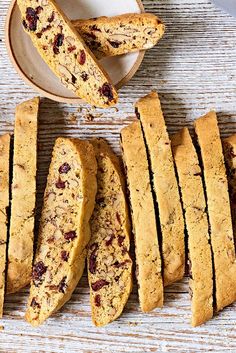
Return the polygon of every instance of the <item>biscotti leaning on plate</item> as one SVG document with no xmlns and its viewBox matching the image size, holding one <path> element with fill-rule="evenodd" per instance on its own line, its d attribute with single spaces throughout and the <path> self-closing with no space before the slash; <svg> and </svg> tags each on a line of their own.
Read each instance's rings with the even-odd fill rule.
<svg viewBox="0 0 236 353">
<path fill-rule="evenodd" d="M 95 55 L 98 58 L 109 56 L 114 56 L 123 54 L 152 48 L 162 37 L 165 30 L 165 26 L 158 17 L 153 14 L 147 13 L 129 13 L 111 17 L 104 17 L 106 16 L 85 20 L 79 19 L 71 22 L 83 38 L 85 42 Z"/>
<path fill-rule="evenodd" d="M 63 138 L 58 138 L 55 144 L 44 196 L 44 203 L 41 217 L 37 249 L 32 272 L 32 278 L 26 318 L 32 325 L 37 326 L 47 319 L 50 315 L 62 307 L 65 302 L 69 300 L 77 284 L 83 273 L 87 251 L 87 245 L 90 239 L 90 231 L 89 222 L 94 206 L 97 187 L 96 177 L 97 165 L 92 145 L 86 141 L 74 140 Z"/>
<path fill-rule="evenodd" d="M 91 227 L 91 238 L 88 249 L 88 260 L 87 264 L 90 289 L 90 297 L 92 313 L 92 319 L 96 326 L 101 326 L 105 325 L 119 317 L 123 310 L 132 289 L 132 261 L 129 254 L 130 246 L 130 227 L 128 206 L 126 202 L 125 191 L 125 179 L 118 159 L 105 140 L 99 139 L 95 139 L 90 141 L 94 148 L 98 165 L 97 181 L 98 185 L 95 207 L 90 223 Z"/>
<path fill-rule="evenodd" d="M 41 56 L 50 68 L 65 86 L 72 91 L 79 97 L 92 105 L 103 108 L 111 106 L 117 103 L 118 95 L 107 74 L 102 67 L 97 61 L 94 55 L 86 45 L 67 17 L 58 6 L 54 0 L 18 0 L 17 3 L 20 9 L 22 17 L 22 21 L 25 31 L 29 34 L 34 45 Z"/>
</svg>

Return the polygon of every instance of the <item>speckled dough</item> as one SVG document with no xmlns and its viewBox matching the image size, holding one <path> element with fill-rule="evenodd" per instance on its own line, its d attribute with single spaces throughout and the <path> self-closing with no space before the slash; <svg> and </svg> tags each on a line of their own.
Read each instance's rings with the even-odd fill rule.
<svg viewBox="0 0 236 353">
<path fill-rule="evenodd" d="M 112 17 L 100 17 L 93 19 L 72 21 L 72 23 L 83 38 L 87 45 L 93 52 L 98 59 L 105 56 L 114 56 L 123 54 L 152 48 L 162 37 L 165 30 L 165 26 L 158 17 L 153 14 L 147 13 L 143 13 L 139 14 L 135 13 L 129 13 Z"/>
<path fill-rule="evenodd" d="M 25 30 L 30 36 L 34 45 L 41 56 L 55 74 L 65 86 L 87 102 L 98 107 L 107 107 L 117 103 L 118 95 L 108 76 L 84 42 L 69 20 L 57 5 L 54 0 L 18 0 L 17 2 L 22 14 L 22 22 Z"/>
<path fill-rule="evenodd" d="M 34 217 L 36 197 L 36 181 L 37 159 L 37 130 L 38 120 L 39 98 L 34 99 L 24 102 L 16 107 L 14 138 L 13 176 L 12 187 L 11 218 L 10 221 L 10 232 L 8 250 L 7 288 L 7 293 L 12 293 L 17 291 L 26 286 L 30 281 L 32 266 L 34 234 Z"/>
<path fill-rule="evenodd" d="M 155 213 L 150 181 L 148 164 L 145 146 L 140 123 L 139 121 L 136 121 L 121 131 L 121 143 L 123 151 L 123 158 L 127 173 L 127 180 L 129 189 L 131 206 L 132 219 L 135 242 L 136 264 L 136 273 L 139 289 L 138 289 L 141 311 L 148 312 L 157 307 L 163 307 L 163 284 L 161 272 L 161 258 L 159 248 Z"/>
<path fill-rule="evenodd" d="M 6 252 L 7 232 L 8 218 L 9 196 L 9 184 L 10 162 L 10 134 L 6 134 L 0 137 L 0 318 L 3 314 L 3 307 L 5 291 L 5 281 L 6 259 Z"/>
<path fill-rule="evenodd" d="M 202 324 L 213 317 L 213 280 L 212 261 L 211 248 L 209 242 L 209 230 L 206 208 L 206 204 L 201 174 L 201 169 L 199 165 L 198 157 L 190 136 L 188 129 L 184 128 L 179 132 L 171 137 L 173 153 L 176 166 L 185 214 L 185 220 L 188 237 L 189 271 L 190 275 L 190 286 L 192 301 L 192 325 L 197 326 Z"/>
<path fill-rule="evenodd" d="M 113 321 L 120 316 L 129 297 L 132 287 L 132 261 L 129 255 L 130 243 L 130 227 L 128 210 L 125 197 L 125 180 L 118 159 L 105 141 L 101 139 L 95 139 L 91 141 L 95 150 L 98 166 L 98 174 L 97 176 L 98 188 L 95 207 L 90 223 L 91 227 L 91 238 L 88 253 L 88 275 L 90 287 L 90 294 L 92 313 L 92 319 L 96 326 L 103 326 Z"/>
<path fill-rule="evenodd" d="M 83 273 L 87 251 L 86 247 L 90 239 L 90 231 L 89 222 L 94 206 L 97 187 L 96 176 L 97 165 L 92 145 L 86 141 L 74 140 L 63 138 L 58 138 L 55 144 L 44 196 L 44 202 L 40 224 L 38 243 L 32 274 L 32 279 L 26 315 L 26 320 L 36 327 L 44 321 L 53 313 L 60 309 L 65 302 L 69 300 L 77 284 Z"/>
<path fill-rule="evenodd" d="M 215 272 L 216 292 L 216 306 L 217 312 L 236 300 L 236 267 L 235 248 L 234 244 L 228 187 L 221 140 L 215 112 L 211 112 L 195 121 L 195 129 L 197 134 L 200 147 L 204 170 L 204 176 L 206 188 L 207 203 L 211 233 L 210 235 L 212 246 Z"/>
<path fill-rule="evenodd" d="M 170 140 L 168 135 L 161 107 L 160 101 L 156 92 L 152 92 L 139 100 L 135 106 L 137 115 L 140 119 L 148 151 L 149 157 L 150 168 L 152 172 L 154 190 L 158 206 L 162 237 L 162 254 L 164 273 L 164 286 L 169 285 L 183 278 L 185 269 L 185 254 L 184 231 L 184 221 L 178 186 L 175 172 Z"/>
</svg>

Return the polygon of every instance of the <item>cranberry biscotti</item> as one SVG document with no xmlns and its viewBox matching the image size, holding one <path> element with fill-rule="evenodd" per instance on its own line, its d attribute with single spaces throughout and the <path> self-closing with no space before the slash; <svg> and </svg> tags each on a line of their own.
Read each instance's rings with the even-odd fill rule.
<svg viewBox="0 0 236 353">
<path fill-rule="evenodd" d="M 91 141 L 94 148 L 98 165 L 98 172 L 97 176 L 98 190 L 96 198 L 95 208 L 90 222 L 91 228 L 91 238 L 88 250 L 88 276 L 90 288 L 90 293 L 92 313 L 92 319 L 96 326 L 101 326 L 105 325 L 119 317 L 129 297 L 132 287 L 132 261 L 129 255 L 130 243 L 130 230 L 129 215 L 125 195 L 125 180 L 118 159 L 105 141 L 101 139 L 95 139 Z"/>
<path fill-rule="evenodd" d="M 37 159 L 37 130 L 38 120 L 39 98 L 34 99 L 24 102 L 16 107 L 14 138 L 13 176 L 12 187 L 12 194 L 9 241 L 8 250 L 7 288 L 7 293 L 12 293 L 18 291 L 29 283 L 32 269 L 34 233 L 34 216 L 36 197 L 36 181 Z"/>
<path fill-rule="evenodd" d="M 149 162 L 152 173 L 154 191 L 155 193 L 158 206 L 162 237 L 162 250 L 164 285 L 169 285 L 183 278 L 185 269 L 185 260 L 184 221 L 178 186 L 175 172 L 171 146 L 162 111 L 160 101 L 156 92 L 152 92 L 139 100 L 135 106 L 137 117 L 140 119 L 149 157 Z"/>
<path fill-rule="evenodd" d="M 6 134 L 0 137 L 0 318 L 3 314 L 3 307 L 5 291 L 5 281 L 6 259 L 6 251 L 7 235 L 8 231 L 7 227 L 8 221 L 9 196 L 9 184 L 10 162 L 10 134 Z"/>
<path fill-rule="evenodd" d="M 122 15 L 111 17 L 105 17 L 105 16 L 97 18 L 85 20 L 78 20 L 72 21 L 72 23 L 83 38 L 88 47 L 91 49 L 97 58 L 108 56 L 114 56 L 123 54 L 152 48 L 162 37 L 165 30 L 165 26 L 157 16 L 149 13 L 143 13 L 139 14 L 135 13 L 128 13 Z"/>
<path fill-rule="evenodd" d="M 176 166 L 184 210 L 185 220 L 188 237 L 189 271 L 190 277 L 190 288 L 192 299 L 192 325 L 197 326 L 202 324 L 213 317 L 213 280 L 212 261 L 211 248 L 209 242 L 209 230 L 206 208 L 206 204 L 198 157 L 188 130 L 189 129 L 185 128 L 171 137 L 173 153 Z"/>
<path fill-rule="evenodd" d="M 142 311 L 147 312 L 153 310 L 154 308 L 163 306 L 163 285 L 161 269 L 161 258 L 158 241 L 155 211 L 150 182 L 148 162 L 146 152 L 140 121 L 136 121 L 121 131 L 121 145 L 123 152 L 123 158 L 127 174 L 127 179 L 130 195 L 131 211 L 135 244 L 136 264 L 136 273 L 139 289 L 138 289 L 140 305 Z"/>
<path fill-rule="evenodd" d="M 78 96 L 92 105 L 100 107 L 107 107 L 116 104 L 118 96 L 116 90 L 112 85 L 109 77 L 98 62 L 93 54 L 84 42 L 69 20 L 57 5 L 54 0 L 17 0 L 22 16 L 22 22 L 25 30 L 30 36 L 34 45 L 41 56 L 55 74 L 66 87 L 71 90 Z"/>
<path fill-rule="evenodd" d="M 215 276 L 216 298 L 216 306 L 217 312 L 236 300 L 236 259 L 232 225 L 230 205 L 228 190 L 228 186 L 225 167 L 221 140 L 215 112 L 211 112 L 195 121 L 195 129 L 200 147 L 203 165 L 209 220 L 211 232 L 210 234 L 213 254 Z"/>
<path fill-rule="evenodd" d="M 32 274 L 32 279 L 26 315 L 27 321 L 36 326 L 40 324 L 56 311 L 61 308 L 64 303 L 69 300 L 77 284 L 83 273 L 87 251 L 86 247 L 90 239 L 90 231 L 89 222 L 94 206 L 97 187 L 96 176 L 97 166 L 93 148 L 91 144 L 86 141 L 74 140 L 63 138 L 58 138 L 55 144 L 44 196 L 44 202 L 40 224 L 37 249 Z"/>
</svg>

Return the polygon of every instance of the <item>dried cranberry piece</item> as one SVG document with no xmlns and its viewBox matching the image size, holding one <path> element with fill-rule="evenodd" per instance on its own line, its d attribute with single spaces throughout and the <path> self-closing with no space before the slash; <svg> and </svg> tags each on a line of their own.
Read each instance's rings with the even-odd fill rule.
<svg viewBox="0 0 236 353">
<path fill-rule="evenodd" d="M 70 241 L 74 240 L 77 236 L 75 231 L 70 231 L 66 233 L 64 233 L 64 238 L 69 241 Z"/>
<path fill-rule="evenodd" d="M 32 279 L 35 280 L 40 280 L 43 274 L 46 272 L 47 268 L 42 261 L 40 261 L 33 266 L 32 275 Z"/>
<path fill-rule="evenodd" d="M 117 268 L 123 267 L 126 263 L 130 263 L 130 260 L 126 260 L 124 261 L 119 263 L 118 261 L 117 261 L 112 265 Z"/>
<path fill-rule="evenodd" d="M 30 31 L 35 31 L 37 28 L 37 22 L 38 18 L 37 13 L 32 7 L 28 7 L 26 10 L 26 19 L 28 23 L 28 27 Z"/>
<path fill-rule="evenodd" d="M 49 24 L 50 23 L 53 22 L 53 21 L 55 17 L 55 15 L 54 10 L 51 15 L 48 19 Z"/>
<path fill-rule="evenodd" d="M 119 48 L 119 47 L 122 43 L 121 42 L 108 40 L 108 41 L 113 48 Z"/>
<path fill-rule="evenodd" d="M 99 294 L 96 295 L 94 300 L 95 304 L 96 307 L 100 307 L 101 305 L 101 298 Z"/>
<path fill-rule="evenodd" d="M 30 305 L 31 307 L 36 308 L 36 307 L 39 308 L 42 306 L 38 303 L 37 302 L 35 298 L 36 297 L 33 297 Z"/>
<path fill-rule="evenodd" d="M 70 165 L 66 162 L 64 163 L 60 166 L 58 170 L 60 174 L 64 174 L 68 173 L 71 169 Z"/>
<path fill-rule="evenodd" d="M 91 286 L 93 290 L 93 291 L 97 291 L 104 287 L 104 286 L 109 285 L 109 282 L 105 280 L 101 279 L 91 284 Z"/>
<path fill-rule="evenodd" d="M 86 54 L 84 50 L 80 50 L 80 53 L 77 57 L 77 59 L 80 65 L 84 65 L 86 61 Z"/>
<path fill-rule="evenodd" d="M 125 237 L 124 236 L 120 236 L 119 234 L 118 239 L 118 245 L 121 247 L 125 239 Z"/>
<path fill-rule="evenodd" d="M 76 51 L 76 46 L 75 45 L 73 46 L 68 47 L 68 52 L 70 53 L 74 51 L 75 49 Z"/>
<path fill-rule="evenodd" d="M 61 251 L 61 258 L 62 260 L 67 262 L 69 257 L 69 253 L 66 251 Z"/>
<path fill-rule="evenodd" d="M 92 252 L 89 259 L 89 269 L 90 273 L 94 274 L 96 271 L 96 260 L 97 256 L 96 253 L 98 248 L 98 244 L 97 243 L 93 243 L 95 244 L 92 244 L 90 248 L 92 251 Z"/>
<path fill-rule="evenodd" d="M 112 101 L 114 97 L 113 98 L 113 93 L 111 84 L 107 83 L 104 83 L 102 87 L 100 88 L 99 89 L 99 93 L 104 96 L 108 98 L 109 101 Z"/>
<path fill-rule="evenodd" d="M 58 286 L 58 291 L 62 293 L 65 293 L 65 290 L 67 286 L 66 281 L 66 276 L 64 276 L 60 282 Z"/>
<path fill-rule="evenodd" d="M 72 73 L 72 83 L 75 84 L 77 80 L 77 79 Z"/>
<path fill-rule="evenodd" d="M 114 238 L 115 238 L 114 234 L 109 237 L 111 238 L 107 240 L 105 244 L 106 246 L 110 246 L 112 243 Z"/>
<path fill-rule="evenodd" d="M 59 178 L 55 185 L 58 189 L 65 189 L 65 182 L 60 179 L 60 176 Z"/>
<path fill-rule="evenodd" d="M 37 6 L 35 10 L 36 14 L 40 14 L 41 12 L 42 10 L 43 12 L 43 8 L 40 6 L 38 6 L 38 8 Z"/>
<path fill-rule="evenodd" d="M 56 54 L 60 53 L 59 52 L 59 47 L 63 45 L 64 37 L 64 35 L 60 33 L 59 33 L 55 35 L 54 39 L 53 48 L 53 52 Z"/>
<path fill-rule="evenodd" d="M 81 77 L 84 82 L 88 80 L 88 75 L 84 70 L 81 75 Z"/>
</svg>

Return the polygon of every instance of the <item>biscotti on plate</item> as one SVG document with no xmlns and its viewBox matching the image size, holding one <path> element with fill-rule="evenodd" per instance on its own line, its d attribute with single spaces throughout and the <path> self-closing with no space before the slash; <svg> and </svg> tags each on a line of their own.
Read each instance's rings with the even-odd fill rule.
<svg viewBox="0 0 236 353">
<path fill-rule="evenodd" d="M 33 254 L 34 232 L 34 217 L 36 197 L 36 181 L 37 159 L 37 130 L 38 120 L 39 98 L 35 98 L 24 102 L 16 107 L 15 121 L 14 140 L 13 174 L 12 189 L 11 213 L 10 222 L 10 230 L 8 250 L 7 289 L 8 294 L 18 291 L 29 283 L 31 274 Z"/>
<path fill-rule="evenodd" d="M 143 132 L 148 152 L 151 172 L 153 180 L 153 185 L 158 207 L 162 238 L 162 251 L 163 267 L 164 285 L 169 285 L 183 278 L 185 266 L 184 222 L 183 215 L 178 186 L 175 172 L 170 140 L 168 135 L 161 107 L 160 101 L 156 92 L 152 92 L 139 100 L 135 105 L 136 113 L 141 122 Z"/>
<path fill-rule="evenodd" d="M 116 104 L 118 96 L 107 74 L 97 60 L 73 26 L 54 0 L 16 0 L 22 15 L 22 22 L 25 30 L 30 36 L 34 45 L 41 56 L 55 74 L 66 87 L 75 93 L 78 97 L 82 98 L 89 103 L 98 107 L 107 107 Z"/>
<path fill-rule="evenodd" d="M 209 220 L 211 233 L 210 234 L 213 253 L 215 278 L 216 300 L 216 306 L 217 312 L 236 300 L 236 263 L 235 250 L 232 226 L 231 214 L 227 180 L 221 140 L 215 112 L 211 112 L 195 121 L 195 129 L 200 147 L 204 173 Z"/>
<path fill-rule="evenodd" d="M 140 305 L 142 311 L 147 312 L 153 310 L 154 308 L 163 306 L 163 284 L 161 270 L 161 257 L 159 248 L 155 212 L 153 198 L 151 188 L 148 163 L 144 141 L 140 121 L 136 121 L 121 131 L 121 144 L 123 152 L 123 158 L 127 174 L 127 181 L 129 189 L 133 230 L 135 243 L 136 265 L 136 273 L 138 284 L 138 289 Z"/>
<path fill-rule="evenodd" d="M 95 139 L 91 141 L 95 150 L 98 166 L 98 172 L 97 176 L 98 190 L 96 197 L 95 208 L 90 222 L 91 228 L 91 238 L 88 249 L 88 263 L 87 263 L 90 292 L 92 315 L 92 319 L 96 326 L 103 326 L 114 320 L 120 316 L 129 297 L 132 287 L 132 261 L 129 255 L 130 243 L 130 230 L 129 215 L 125 195 L 125 179 L 118 159 L 105 141 L 101 139 Z"/>
<path fill-rule="evenodd" d="M 198 157 L 188 130 L 189 129 L 185 128 L 171 137 L 173 153 L 177 171 L 181 192 L 188 238 L 189 271 L 190 277 L 190 289 L 192 300 L 192 325 L 197 326 L 202 324 L 213 317 L 213 278 L 211 248 L 209 242 L 209 229 L 203 185 L 201 175 L 201 169 L 199 165 Z"/>
<path fill-rule="evenodd" d="M 94 151 L 92 145 L 86 141 L 74 140 L 63 138 L 58 138 L 55 144 L 44 196 L 44 203 L 40 223 L 37 249 L 32 272 L 32 278 L 26 318 L 32 325 L 37 326 L 47 319 L 50 315 L 62 307 L 65 302 L 69 300 L 77 284 L 83 273 L 87 251 L 86 247 L 90 239 L 90 231 L 89 222 L 94 206 L 97 187 L 96 176 L 97 166 Z"/>
<path fill-rule="evenodd" d="M 83 38 L 88 47 L 91 49 L 97 58 L 108 56 L 114 56 L 123 54 L 152 48 L 162 37 L 165 30 L 165 26 L 158 17 L 153 14 L 147 13 L 129 13 L 112 17 L 101 17 L 85 20 L 81 19 L 72 21 L 72 23 Z"/>
<path fill-rule="evenodd" d="M 0 318 L 3 314 L 3 307 L 5 291 L 5 282 L 6 260 L 6 247 L 8 230 L 7 225 L 8 227 L 8 219 L 9 197 L 9 184 L 10 162 L 10 134 L 6 134 L 0 137 Z"/>
</svg>

